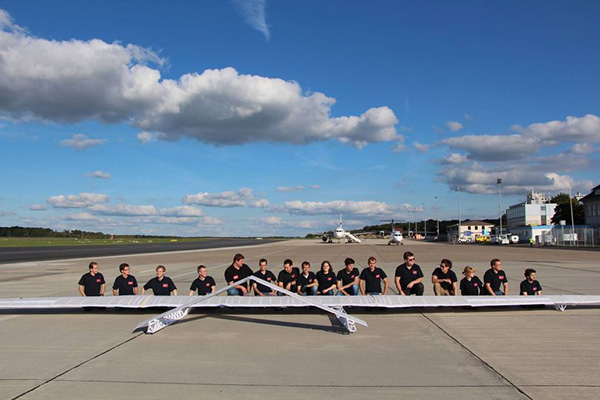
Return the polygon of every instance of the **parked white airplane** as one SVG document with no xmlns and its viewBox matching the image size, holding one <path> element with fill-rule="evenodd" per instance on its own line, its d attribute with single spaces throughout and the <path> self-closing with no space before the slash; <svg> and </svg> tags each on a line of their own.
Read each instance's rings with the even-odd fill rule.
<svg viewBox="0 0 600 400">
<path fill-rule="evenodd" d="M 390 238 L 388 244 L 389 245 L 393 244 L 400 245 L 404 245 L 402 232 L 400 231 L 395 230 L 394 225 L 395 219 L 390 219 L 392 220 L 381 220 L 384 222 L 391 222 L 391 229 Z"/>
<path fill-rule="evenodd" d="M 322 237 L 323 242 L 327 242 L 332 243 L 332 239 L 334 238 L 338 240 L 338 244 L 342 239 L 345 239 L 347 243 L 361 243 L 360 239 L 351 233 L 344 230 L 343 227 L 343 223 L 342 214 L 340 214 L 340 218 L 339 225 L 333 233 L 333 238 L 326 234 L 325 233 Z"/>
</svg>

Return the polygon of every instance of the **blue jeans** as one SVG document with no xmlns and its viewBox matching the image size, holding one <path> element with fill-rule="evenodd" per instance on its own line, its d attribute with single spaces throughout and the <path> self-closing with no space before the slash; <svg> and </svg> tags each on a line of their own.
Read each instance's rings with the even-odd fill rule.
<svg viewBox="0 0 600 400">
<path fill-rule="evenodd" d="M 228 295 L 231 296 L 243 296 L 243 292 L 239 289 L 235 288 L 231 288 L 227 290 Z"/>
<path fill-rule="evenodd" d="M 302 287 L 300 291 L 302 296 L 312 295 L 313 296 L 317 294 L 317 288 L 316 286 L 308 287 L 304 286 L 306 287 Z"/>
<path fill-rule="evenodd" d="M 497 295 L 495 296 L 502 296 L 505 294 L 501 291 L 500 290 L 493 292 Z"/>
<path fill-rule="evenodd" d="M 366 295 L 381 295 L 381 293 L 377 292 L 366 292 Z"/>
<path fill-rule="evenodd" d="M 358 284 L 355 284 L 350 287 L 345 289 L 346 292 L 350 295 L 358 295 L 359 293 L 359 289 Z M 340 291 L 338 291 L 337 295 L 340 296 L 344 296 L 344 294 Z"/>
<path fill-rule="evenodd" d="M 321 295 L 326 296 L 333 296 L 334 294 L 334 290 L 331 290 L 325 293 L 321 293 Z"/>
</svg>

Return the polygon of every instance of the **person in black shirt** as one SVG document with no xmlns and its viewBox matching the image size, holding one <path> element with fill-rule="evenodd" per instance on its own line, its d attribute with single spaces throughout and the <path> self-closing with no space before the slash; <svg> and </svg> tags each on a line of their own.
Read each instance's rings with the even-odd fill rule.
<svg viewBox="0 0 600 400">
<path fill-rule="evenodd" d="M 293 267 L 293 261 L 287 258 L 284 262 L 284 269 L 278 274 L 277 281 L 279 286 L 285 289 L 295 293 L 297 290 L 297 280 L 300 273 L 299 269 L 297 267 Z M 283 295 L 283 292 L 278 294 Z"/>
<path fill-rule="evenodd" d="M 121 272 L 121 275 L 117 276 L 112 287 L 113 296 L 134 295 L 138 295 L 138 284 L 136 278 L 132 275 L 129 274 L 130 270 L 130 266 L 126 263 L 122 263 L 119 267 L 119 271 Z"/>
<path fill-rule="evenodd" d="M 228 285 L 231 285 L 240 280 L 253 275 L 253 272 L 248 265 L 244 264 L 244 257 L 241 253 L 234 254 L 233 263 L 225 270 L 224 275 L 225 279 Z M 227 290 L 228 295 L 249 295 L 250 287 L 247 281 L 246 283 L 234 286 Z"/>
<path fill-rule="evenodd" d="M 409 251 L 406 251 L 403 256 L 405 262 L 397 267 L 395 273 L 395 285 L 400 295 L 413 295 L 422 296 L 424 291 L 423 278 L 423 274 L 420 266 L 415 263 L 415 257 L 413 253 Z"/>
<path fill-rule="evenodd" d="M 458 289 L 458 282 L 456 274 L 451 270 L 452 266 L 452 262 L 448 259 L 442 259 L 438 268 L 436 268 L 432 274 L 432 283 L 434 284 L 433 289 L 436 296 L 446 296 L 457 295 Z"/>
<path fill-rule="evenodd" d="M 190 287 L 189 296 L 194 295 L 197 290 L 198 295 L 206 295 L 212 293 L 216 290 L 216 284 L 213 278 L 207 274 L 207 269 L 205 265 L 201 265 L 197 267 L 198 277 L 193 281 Z"/>
<path fill-rule="evenodd" d="M 368 267 L 361 271 L 359 285 L 361 294 L 366 295 L 375 295 L 386 294 L 389 286 L 387 276 L 384 271 L 376 266 L 376 258 L 371 256 L 368 260 Z M 381 286 L 381 281 L 384 281 L 384 288 L 382 293 Z"/>
<path fill-rule="evenodd" d="M 490 263 L 491 267 L 484 275 L 485 293 L 487 295 L 497 296 L 502 295 L 508 295 L 508 279 L 505 273 L 502 269 L 501 261 L 498 259 L 492 259 Z M 504 292 L 501 291 L 500 288 L 503 284 Z"/>
<path fill-rule="evenodd" d="M 156 269 L 156 277 L 149 280 L 143 287 L 142 294 L 143 296 L 146 290 L 152 289 L 154 296 L 164 296 L 177 295 L 177 289 L 174 283 L 169 277 L 165 276 L 166 268 L 160 264 Z"/>
<path fill-rule="evenodd" d="M 527 295 L 531 296 L 536 295 L 541 295 L 542 291 L 541 285 L 536 279 L 536 271 L 533 269 L 527 268 L 524 274 L 526 279 L 520 283 L 520 295 Z"/>
<path fill-rule="evenodd" d="M 273 284 L 277 284 L 275 275 L 269 270 L 266 269 L 268 264 L 267 260 L 263 258 L 259 262 L 259 270 L 254 275 L 254 276 Z M 253 283 L 253 288 L 256 296 L 275 296 L 276 292 L 268 286 L 254 282 Z"/>
<path fill-rule="evenodd" d="M 311 267 L 310 263 L 307 261 L 302 262 L 302 272 L 298 278 L 297 282 L 297 286 L 298 294 L 303 295 L 316 295 L 318 282 L 316 278 L 314 273 L 310 271 Z"/>
<path fill-rule="evenodd" d="M 351 258 L 346 258 L 344 264 L 345 262 L 345 268 L 339 271 L 337 275 L 337 283 L 338 295 L 343 295 L 347 296 L 352 295 L 359 295 L 359 279 L 360 273 L 358 269 L 354 267 L 355 261 Z"/>
<path fill-rule="evenodd" d="M 336 278 L 331 268 L 331 264 L 327 261 L 323 261 L 321 264 L 321 270 L 316 273 L 316 280 L 318 281 L 317 294 L 320 295 L 334 295 L 334 290 L 336 287 Z"/>
<path fill-rule="evenodd" d="M 91 262 L 88 267 L 89 268 L 89 272 L 83 275 L 80 279 L 78 283 L 78 289 L 81 296 L 104 296 L 105 288 L 105 281 L 103 275 L 99 272 L 99 268 L 97 262 Z"/>
<path fill-rule="evenodd" d="M 475 296 L 479 295 L 484 294 L 484 285 L 481 281 L 475 274 L 475 268 L 468 266 L 466 266 L 463 271 L 463 275 L 466 277 L 462 279 L 460 283 L 460 287 L 461 295 L 466 296 Z"/>
</svg>

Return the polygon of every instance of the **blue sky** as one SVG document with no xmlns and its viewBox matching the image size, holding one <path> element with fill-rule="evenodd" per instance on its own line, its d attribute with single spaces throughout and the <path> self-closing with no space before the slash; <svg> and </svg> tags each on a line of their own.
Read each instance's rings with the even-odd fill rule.
<svg viewBox="0 0 600 400">
<path fill-rule="evenodd" d="M 600 5 L 593 1 L 466 1 L 462 2 L 356 1 L 113 1 L 97 2 L 0 0 L 0 155 L 4 161 L 0 179 L 0 225 L 18 225 L 124 233 L 195 235 L 301 235 L 333 228 L 341 212 L 347 228 L 360 227 L 383 219 L 416 220 L 434 217 L 436 195 L 441 219 L 457 218 L 456 188 L 460 186 L 463 218 L 494 218 L 498 216 L 498 176 L 503 178 L 503 206 L 519 202 L 531 189 L 552 195 L 570 189 L 586 193 L 598 183 L 600 128 L 600 29 L 597 23 Z"/>
</svg>

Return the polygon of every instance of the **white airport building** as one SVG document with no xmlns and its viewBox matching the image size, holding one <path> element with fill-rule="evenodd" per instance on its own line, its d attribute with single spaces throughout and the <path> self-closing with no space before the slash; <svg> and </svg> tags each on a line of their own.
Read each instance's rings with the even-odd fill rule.
<svg viewBox="0 0 600 400">
<path fill-rule="evenodd" d="M 543 193 L 532 191 L 527 195 L 527 201 L 512 205 L 506 210 L 507 222 L 507 227 L 511 232 L 515 232 L 516 228 L 532 226 L 545 226 L 551 224 L 551 219 L 554 215 L 557 204 L 550 202 Z M 527 239 L 531 236 L 525 237 L 520 237 L 521 240 Z"/>
</svg>

